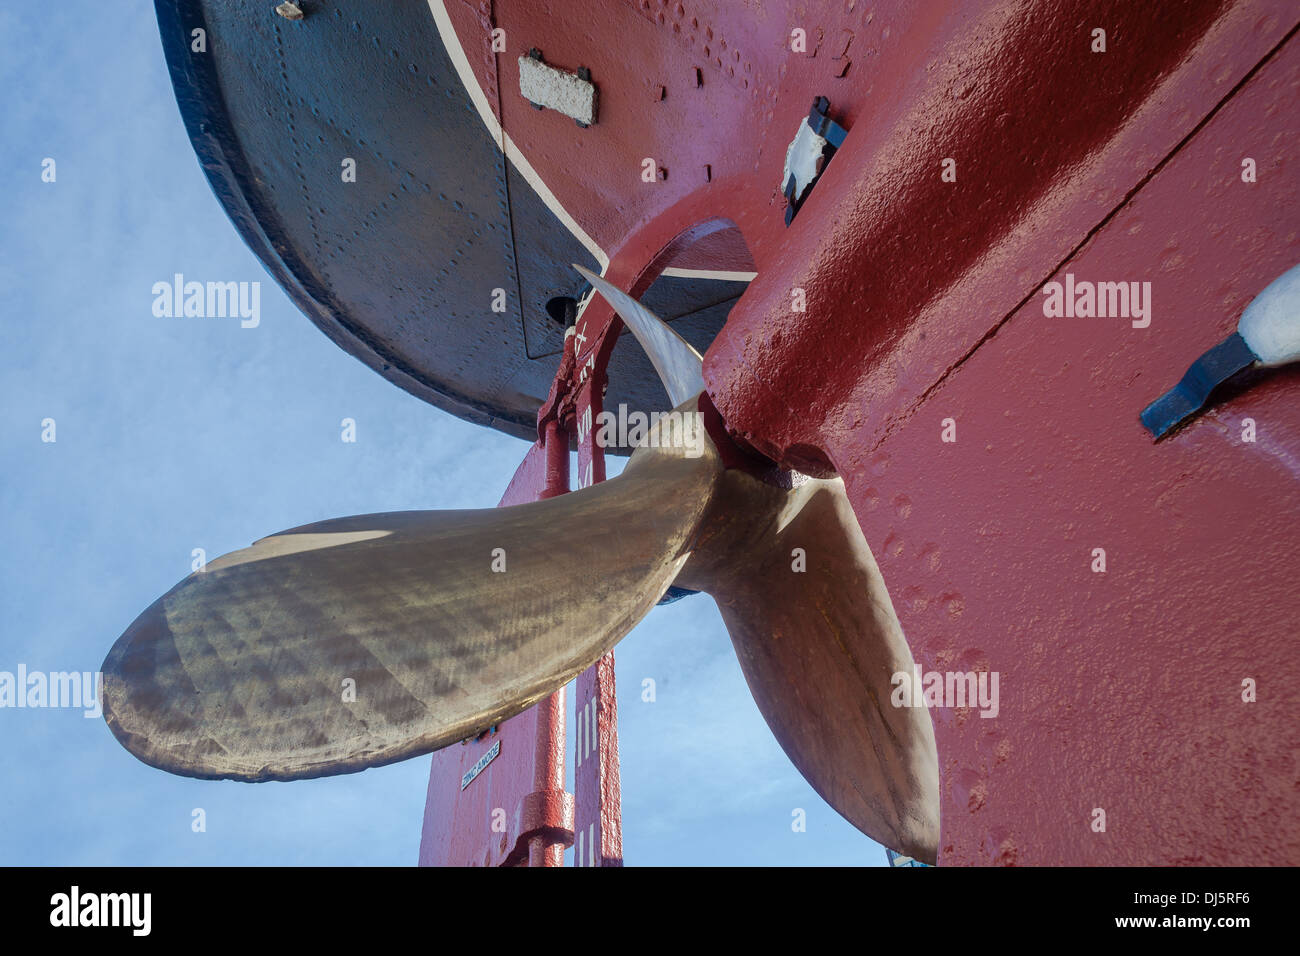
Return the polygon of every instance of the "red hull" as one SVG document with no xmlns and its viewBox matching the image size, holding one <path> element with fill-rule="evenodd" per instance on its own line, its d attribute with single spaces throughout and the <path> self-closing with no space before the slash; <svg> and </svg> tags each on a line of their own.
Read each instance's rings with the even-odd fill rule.
<svg viewBox="0 0 1300 956">
<path fill-rule="evenodd" d="M 1296 371 L 1280 371 L 1222 402 L 1170 439 L 1154 445 L 1137 414 L 1232 328 L 1246 303 L 1298 259 L 1294 105 L 1300 80 L 1294 6 L 1283 2 L 1091 3 L 838 4 L 827 14 L 751 10 L 719 2 L 550 7 L 497 2 L 491 12 L 448 0 L 446 10 L 496 117 L 561 205 L 610 258 L 608 277 L 639 294 L 665 266 L 702 265 L 696 237 L 736 224 L 758 274 L 705 357 L 708 389 L 734 435 L 789 466 L 841 473 L 922 669 L 1000 672 L 1000 715 L 985 721 L 973 709 L 935 710 L 942 792 L 941 864 L 1300 863 L 1294 637 L 1300 567 L 1291 526 L 1300 512 L 1300 416 Z M 825 95 L 849 137 L 788 229 L 779 190 L 785 147 L 815 95 Z M 1148 329 L 1122 319 L 1045 319 L 1039 289 L 1068 272 L 1088 281 L 1151 281 L 1154 309 Z M 534 47 L 560 68 L 588 67 L 601 95 L 600 121 L 587 131 L 518 97 L 516 55 Z M 610 314 L 590 308 L 581 326 L 592 342 Z M 792 28 L 805 29 L 811 56 L 789 52 Z M 716 269 L 744 257 L 715 238 Z M 509 55 L 489 52 L 491 28 L 505 28 Z M 645 157 L 668 172 L 651 184 L 638 179 Z M 1106 29 L 1108 52 L 1091 52 L 1093 28 Z M 1255 159 L 1258 182 L 1241 181 L 1244 157 Z M 1242 442 L 1242 419 L 1254 419 L 1259 440 Z M 956 159 L 956 182 L 940 178 L 943 159 Z M 1258 683 L 1257 702 L 1242 701 L 1245 679 Z M 794 289 L 805 291 L 807 312 L 791 311 Z M 940 440 L 946 418 L 955 419 L 956 442 Z M 1106 572 L 1092 571 L 1095 548 L 1106 550 Z"/>
</svg>

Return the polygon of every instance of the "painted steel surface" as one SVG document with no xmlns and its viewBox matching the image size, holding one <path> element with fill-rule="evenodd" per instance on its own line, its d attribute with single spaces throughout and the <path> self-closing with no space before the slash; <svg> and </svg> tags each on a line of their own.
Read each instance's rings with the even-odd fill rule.
<svg viewBox="0 0 1300 956">
<path fill-rule="evenodd" d="M 817 11 L 770 6 L 760 18 L 721 4 L 655 2 L 575 12 L 497 3 L 491 22 L 562 63 L 579 58 L 610 88 L 580 176 L 560 159 L 573 137 L 506 98 L 501 120 L 555 195 L 610 254 L 609 279 L 637 294 L 675 237 L 719 219 L 739 227 L 759 273 L 705 355 L 705 384 L 734 435 L 788 466 L 840 475 L 895 596 L 910 643 L 926 669 L 1001 672 L 1005 699 L 998 719 L 943 708 L 935 712 L 943 801 L 939 863 L 1300 863 L 1294 787 L 1294 643 L 1298 429 L 1293 369 L 1273 373 L 1159 447 L 1142 429 L 1137 414 L 1198 355 L 1231 332 L 1244 304 L 1296 261 L 1294 6 L 1288 2 L 844 4 Z M 1092 280 L 1153 280 L 1157 313 L 1150 327 L 1044 319 L 1038 290 L 1067 267 Z M 774 195 L 785 145 L 816 94 L 850 133 L 790 229 L 784 229 Z M 645 155 L 669 171 L 653 188 L 630 181 Z M 1242 681 L 1265 673 L 1275 693 L 1244 704 Z M 1268 425 L 1253 445 L 1236 439 L 1246 416 Z M 626 38 L 614 49 L 588 42 L 593 18 L 600 32 Z M 1091 549 L 1109 544 L 1107 573 L 1093 575 Z M 789 55 L 793 27 L 808 35 L 807 56 Z M 457 26 L 465 46 L 483 41 L 466 16 Z M 1110 830 L 1093 831 L 1093 810 L 1110 807 Z M 1258 182 L 1241 181 L 1243 157 L 1258 163 Z M 958 423 L 957 443 L 940 441 L 945 417 Z M 1109 36 L 1105 54 L 1091 51 L 1095 27 Z M 668 94 L 646 106 L 641 95 L 661 84 Z M 946 158 L 955 160 L 955 182 L 941 178 Z"/>
<path fill-rule="evenodd" d="M 574 686 L 575 699 L 574 800 L 574 866 L 623 866 L 620 771 L 614 650 L 609 651 L 577 677 Z M 579 423 L 577 459 L 580 489 L 606 481 L 605 448 L 596 442 L 596 424 L 603 409 L 609 351 L 598 348 L 595 362 L 577 368 L 573 409 L 575 420 Z M 658 369 L 663 357 L 657 352 L 647 351 L 653 365 Z M 601 575 L 600 566 L 582 568 L 583 575 Z M 689 403 L 699 393 L 698 389 L 684 400 Z"/>
<path fill-rule="evenodd" d="M 413 395 L 466 419 L 530 439 L 565 333 L 545 312 L 550 298 L 579 294 L 583 285 L 568 264 L 599 265 L 512 166 L 469 102 L 426 5 L 345 0 L 307 8 L 303 20 L 286 20 L 264 5 L 191 0 L 156 0 L 160 32 L 181 114 L 211 187 L 243 237 L 303 312 L 338 345 Z M 738 294 L 737 286 L 670 276 L 656 293 L 656 308 L 701 350 L 709 345 Z M 617 400 L 644 410 L 659 406 L 661 390 L 642 353 L 626 348 L 615 358 Z M 194 29 L 206 30 L 206 51 L 191 50 Z"/>
</svg>

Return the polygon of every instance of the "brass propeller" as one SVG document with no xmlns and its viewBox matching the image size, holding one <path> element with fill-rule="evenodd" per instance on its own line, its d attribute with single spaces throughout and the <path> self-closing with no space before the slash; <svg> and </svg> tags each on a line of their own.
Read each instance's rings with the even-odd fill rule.
<svg viewBox="0 0 1300 956">
<path fill-rule="evenodd" d="M 710 594 L 718 604 L 755 701 L 784 751 L 814 789 L 849 821 L 878 842 L 928 863 L 935 863 L 939 835 L 938 762 L 932 723 L 925 707 L 897 708 L 890 704 L 895 674 L 912 675 L 913 661 L 886 587 L 839 478 L 813 479 L 787 472 L 775 475 L 732 445 L 720 423 L 709 431 L 727 451 L 728 463 L 688 561 L 674 583 Z M 649 355 L 671 397 L 687 383 L 703 385 L 699 354 L 647 308 L 603 279 L 575 266 L 613 307 Z M 794 554 L 801 549 L 803 571 Z"/>
<path fill-rule="evenodd" d="M 118 640 L 103 663 L 103 711 L 109 726 L 125 748 L 147 763 L 182 775 L 255 781 L 296 779 L 357 771 L 435 750 L 521 712 L 571 679 L 609 650 L 658 600 L 681 569 L 721 471 L 716 455 L 687 458 L 682 449 L 660 448 L 637 453 L 619 477 L 574 494 L 507 508 L 386 513 L 329 520 L 282 532 L 218 559 L 183 580 L 141 614 Z"/>
<path fill-rule="evenodd" d="M 779 744 L 807 781 L 838 812 L 877 842 L 932 864 L 935 860 L 939 834 L 937 754 L 930 715 L 924 707 L 898 708 L 891 705 L 894 674 L 912 675 L 914 663 L 881 575 L 846 496 L 842 479 L 805 479 L 788 488 L 766 482 L 741 469 L 728 469 L 720 482 L 691 557 L 675 581 L 680 586 L 708 592 L 717 602 L 753 697 Z"/>
<path fill-rule="evenodd" d="M 568 495 L 508 508 L 442 512 L 403 512 L 334 519 L 269 536 L 188 576 L 140 615 L 115 644 L 103 665 L 104 718 L 121 743 L 142 761 L 177 774 L 250 781 L 287 780 L 358 771 L 436 750 L 520 712 L 567 683 L 624 637 L 673 583 L 710 593 L 718 603 L 757 704 L 789 758 L 825 800 L 873 840 L 932 863 L 939 843 L 937 758 L 928 711 L 890 706 L 892 674 L 912 672 L 912 660 L 885 586 L 839 480 L 806 479 L 753 460 L 731 443 L 706 396 L 699 393 L 661 420 L 618 477 Z M 662 368 L 674 368 L 670 394 L 691 378 L 669 337 L 642 333 L 654 314 L 602 280 L 599 290 L 619 312 L 640 310 L 629 326 Z"/>
</svg>

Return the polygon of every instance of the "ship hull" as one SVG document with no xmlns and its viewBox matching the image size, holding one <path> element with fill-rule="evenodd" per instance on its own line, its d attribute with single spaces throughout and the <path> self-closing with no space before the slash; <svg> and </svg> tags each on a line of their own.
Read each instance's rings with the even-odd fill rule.
<svg viewBox="0 0 1300 956">
<path fill-rule="evenodd" d="M 1300 514 L 1300 374 L 1286 368 L 1244 379 L 1171 437 L 1155 443 L 1138 417 L 1200 354 L 1232 332 L 1245 304 L 1300 258 L 1294 109 L 1300 71 L 1294 7 L 1284 2 L 1090 3 L 837 4 L 825 14 L 775 2 L 758 10 L 724 2 L 543 5 L 432 0 L 419 29 L 469 95 L 459 106 L 510 160 L 481 165 L 536 208 L 536 262 L 574 253 L 599 263 L 609 279 L 640 296 L 669 273 L 726 273 L 744 294 L 717 299 L 714 325 L 700 329 L 708 391 L 736 440 L 793 469 L 842 475 L 922 673 L 997 676 L 997 706 L 933 706 L 941 789 L 940 865 L 1299 864 L 1295 633 L 1300 565 L 1293 527 Z M 781 190 L 786 148 L 817 95 L 848 135 L 788 224 Z M 520 96 L 518 58 L 534 48 L 560 70 L 587 70 L 600 95 L 597 121 L 585 128 Z M 1044 287 L 1067 279 L 1086 283 L 1150 283 L 1145 314 L 1049 315 Z M 425 398 L 458 414 L 528 433 L 530 403 L 449 401 L 432 384 Z M 426 101 L 392 96 L 375 140 L 425 123 Z M 345 312 L 364 325 L 383 321 L 361 287 Z M 614 316 L 594 303 L 583 318 L 592 339 Z M 469 393 L 491 350 L 457 372 Z M 458 336 L 477 327 L 444 311 L 439 319 Z M 337 334 L 336 341 L 360 355 L 365 335 Z M 430 261 L 450 251 L 416 232 Z M 345 54 L 325 79 L 346 88 Z"/>
</svg>

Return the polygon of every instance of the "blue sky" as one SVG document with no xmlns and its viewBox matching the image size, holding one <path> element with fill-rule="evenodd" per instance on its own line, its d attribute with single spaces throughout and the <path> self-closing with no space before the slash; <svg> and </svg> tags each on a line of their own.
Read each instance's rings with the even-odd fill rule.
<svg viewBox="0 0 1300 956">
<path fill-rule="evenodd" d="M 111 644 L 139 612 L 190 571 L 191 550 L 202 546 L 210 559 L 278 530 L 334 516 L 390 510 L 495 506 L 527 444 L 461 421 L 400 391 L 337 348 L 296 310 L 241 241 L 202 176 L 174 103 L 150 2 L 49 4 L 0 8 L 0 80 L 8 93 L 0 120 L 0 308 L 6 340 L 0 352 L 0 501 L 5 528 L 0 553 L 0 671 L 97 670 Z M 417 858 L 429 757 L 333 779 L 255 786 L 177 778 L 141 764 L 118 745 L 102 722 L 74 710 L 1 709 L 0 719 L 0 864 L 413 864 Z M 617 648 L 625 856 L 628 864 L 885 864 L 883 851 L 827 807 L 786 760 L 750 697 L 716 607 L 699 595 L 655 610 Z M 151 286 L 179 272 L 199 281 L 262 281 L 261 324 L 245 330 L 236 319 L 154 317 Z M 357 443 L 340 441 L 340 420 L 357 420 Z M 791 832 L 792 809 L 807 810 L 807 833 Z M 639 699 L 644 677 L 656 679 L 657 701 Z M 191 832 L 191 811 L 206 812 L 207 832 Z M 56 442 L 40 440 L 45 418 L 56 420 Z M 40 179 L 45 157 L 56 161 L 56 182 Z"/>
</svg>

